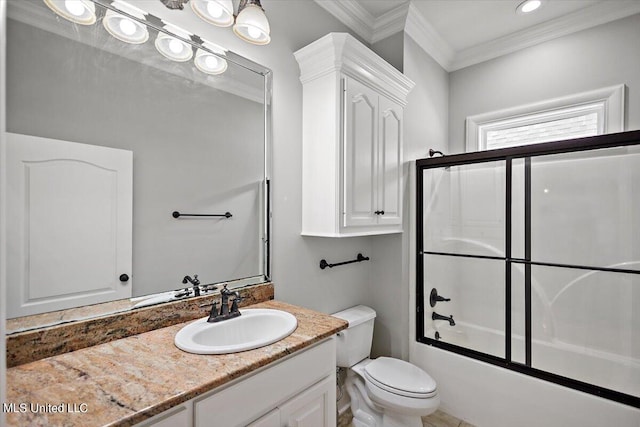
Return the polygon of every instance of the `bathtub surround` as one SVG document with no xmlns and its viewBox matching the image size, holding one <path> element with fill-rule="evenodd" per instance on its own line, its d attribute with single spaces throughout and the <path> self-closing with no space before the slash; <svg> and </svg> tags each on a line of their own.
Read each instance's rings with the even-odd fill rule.
<svg viewBox="0 0 640 427">
<path fill-rule="evenodd" d="M 270 363 L 286 357 L 325 339 L 346 327 L 346 322 L 321 313 L 277 301 L 269 301 L 252 306 L 252 308 L 266 308 L 286 311 L 296 316 L 299 326 L 290 336 L 274 344 L 246 352 L 223 355 L 197 355 L 184 352 L 175 347 L 173 342 L 175 334 L 183 327 L 182 323 L 100 345 L 10 368 L 7 372 L 8 382 L 7 401 L 17 403 L 25 402 L 76 403 L 80 410 L 74 413 L 28 413 L 12 412 L 7 415 L 7 426 L 46 425 L 63 425 L 71 427 L 131 426 L 213 389 L 229 383 Z M 86 414 L 80 408 L 80 403 L 86 404 Z M 233 411 L 239 408 L 228 408 Z"/>
<path fill-rule="evenodd" d="M 211 307 L 199 307 L 219 298 L 219 290 L 209 295 L 147 307 L 89 319 L 8 335 L 6 339 L 6 361 L 8 368 L 45 358 L 105 343 L 207 316 Z M 242 307 L 274 299 L 274 287 L 272 282 L 238 289 L 243 300 L 238 305 Z"/>
</svg>

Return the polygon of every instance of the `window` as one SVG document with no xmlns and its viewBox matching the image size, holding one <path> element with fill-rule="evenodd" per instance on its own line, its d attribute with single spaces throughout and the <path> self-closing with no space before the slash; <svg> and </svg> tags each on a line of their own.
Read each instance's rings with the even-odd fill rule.
<svg viewBox="0 0 640 427">
<path fill-rule="evenodd" d="M 610 87 L 499 111 L 467 117 L 467 152 L 562 140 L 624 131 L 624 85 Z"/>
</svg>

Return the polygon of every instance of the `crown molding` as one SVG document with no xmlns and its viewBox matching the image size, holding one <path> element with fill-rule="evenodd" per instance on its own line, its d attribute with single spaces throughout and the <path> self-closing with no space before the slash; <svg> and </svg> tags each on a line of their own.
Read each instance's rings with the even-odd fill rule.
<svg viewBox="0 0 640 427">
<path fill-rule="evenodd" d="M 369 43 L 375 43 L 388 37 L 404 30 L 406 20 L 409 8 L 409 3 L 402 4 L 377 18 L 372 15 L 364 8 L 360 4 L 357 0 L 343 0 L 339 1 L 321 0 L 315 0 L 316 3 L 348 27 L 364 40 Z"/>
<path fill-rule="evenodd" d="M 410 37 L 427 53 L 446 70 L 450 72 L 450 67 L 455 57 L 456 52 L 431 24 L 419 11 L 411 2 L 409 7 L 405 30 L 406 34 Z"/>
<path fill-rule="evenodd" d="M 453 71 L 505 55 L 529 47 L 564 36 L 580 31 L 630 16 L 640 12 L 640 1 L 629 1 L 619 7 L 613 8 L 609 2 L 605 1 L 589 7 L 530 28 L 466 49 L 456 52 L 455 56 L 445 69 Z"/>
<path fill-rule="evenodd" d="M 631 0 L 621 3 L 617 1 L 617 7 L 613 8 L 611 2 L 603 1 L 584 9 L 497 39 L 458 51 L 454 50 L 414 5 L 414 0 L 399 6 L 376 19 L 355 0 L 330 1 L 326 0 L 314 0 L 318 4 L 347 26 L 367 42 L 374 43 L 398 32 L 403 31 L 448 72 L 454 71 L 511 53 L 529 47 L 583 30 L 630 16 L 640 12 L 640 1 Z"/>
<path fill-rule="evenodd" d="M 337 73 L 357 78 L 402 105 L 406 105 L 406 98 L 414 85 L 412 81 L 348 33 L 330 33 L 293 53 L 300 67 L 300 81 L 304 84 Z"/>
<path fill-rule="evenodd" d="M 375 19 L 373 27 L 372 37 L 370 41 L 371 43 L 375 43 L 399 32 L 404 31 L 409 13 L 411 5 L 410 3 L 404 3 Z"/>
<path fill-rule="evenodd" d="M 374 17 L 360 5 L 357 1 L 351 0 L 334 1 L 328 0 L 313 0 L 320 6 L 348 27 L 364 40 L 370 43 L 373 36 L 373 29 L 375 21 Z"/>
</svg>

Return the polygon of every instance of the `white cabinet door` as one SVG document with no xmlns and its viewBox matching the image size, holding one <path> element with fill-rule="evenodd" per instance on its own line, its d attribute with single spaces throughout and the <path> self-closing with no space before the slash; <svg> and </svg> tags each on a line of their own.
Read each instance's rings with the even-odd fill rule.
<svg viewBox="0 0 640 427">
<path fill-rule="evenodd" d="M 280 409 L 274 409 L 274 410 L 263 416 L 257 420 L 248 425 L 247 427 L 281 427 Z"/>
<path fill-rule="evenodd" d="M 132 152 L 128 151 L 24 135 L 7 133 L 7 176 L 6 180 L 7 228 L 7 318 L 17 317 L 131 297 L 132 280 L 119 280 L 122 274 L 131 275 L 132 257 Z"/>
<path fill-rule="evenodd" d="M 328 377 L 287 402 L 280 407 L 281 426 L 286 427 L 332 427 L 336 425 L 335 402 L 335 382 L 333 377 Z"/>
<path fill-rule="evenodd" d="M 377 160 L 378 114 L 378 94 L 368 87 L 352 79 L 345 79 L 345 118 L 344 177 L 344 200 L 343 205 L 344 213 L 344 227 L 373 225 L 377 222 L 376 207 L 377 202 L 376 195 L 378 186 L 375 172 Z"/>
<path fill-rule="evenodd" d="M 188 401 L 181 405 L 170 409 L 147 420 L 141 423 L 136 425 L 136 427 L 192 427 L 192 402 Z"/>
<path fill-rule="evenodd" d="M 200 396 L 194 400 L 194 427 L 244 427 L 261 415 L 276 408 L 283 402 L 300 393 L 304 394 L 309 387 L 320 382 L 325 378 L 332 377 L 335 384 L 335 339 L 331 338 L 317 345 L 279 362 L 253 375 L 222 390 Z M 335 411 L 335 397 L 332 411 Z"/>
<path fill-rule="evenodd" d="M 403 107 L 383 96 L 379 96 L 380 118 L 379 122 L 378 167 L 378 173 L 379 185 L 377 209 L 378 213 L 378 223 L 382 225 L 397 225 L 402 224 L 402 185 L 403 181 L 402 160 L 402 145 Z"/>
</svg>

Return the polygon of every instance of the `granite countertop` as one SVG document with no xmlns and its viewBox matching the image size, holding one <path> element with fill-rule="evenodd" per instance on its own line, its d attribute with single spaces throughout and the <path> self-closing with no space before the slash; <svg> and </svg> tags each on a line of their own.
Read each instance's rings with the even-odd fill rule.
<svg viewBox="0 0 640 427">
<path fill-rule="evenodd" d="M 16 405 L 6 413 L 7 426 L 131 426 L 186 401 L 333 335 L 347 326 L 347 322 L 325 314 L 277 301 L 268 301 L 251 306 L 251 308 L 274 308 L 292 313 L 298 319 L 298 327 L 290 336 L 274 344 L 253 350 L 225 355 L 199 355 L 183 352 L 173 345 L 174 336 L 186 323 L 179 324 L 17 366 L 7 370 L 7 403 Z"/>
</svg>

